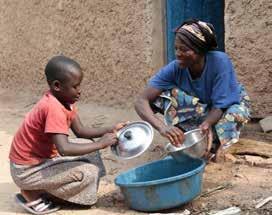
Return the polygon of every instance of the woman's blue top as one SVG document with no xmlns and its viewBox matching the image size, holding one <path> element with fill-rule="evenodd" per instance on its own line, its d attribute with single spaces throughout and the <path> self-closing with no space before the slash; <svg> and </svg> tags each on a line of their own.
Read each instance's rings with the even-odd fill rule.
<svg viewBox="0 0 272 215">
<path fill-rule="evenodd" d="M 240 85 L 237 80 L 233 66 L 230 59 L 226 53 L 218 51 L 209 51 L 205 56 L 205 64 L 204 69 L 200 77 L 194 80 L 192 79 L 188 69 L 182 69 L 180 68 L 177 60 L 172 61 L 167 65 L 159 70 L 149 81 L 148 86 L 161 90 L 168 90 L 176 87 L 184 91 L 188 94 L 196 97 L 200 99 L 200 102 L 207 104 L 211 107 L 218 108 L 227 108 L 233 104 L 240 102 Z"/>
</svg>

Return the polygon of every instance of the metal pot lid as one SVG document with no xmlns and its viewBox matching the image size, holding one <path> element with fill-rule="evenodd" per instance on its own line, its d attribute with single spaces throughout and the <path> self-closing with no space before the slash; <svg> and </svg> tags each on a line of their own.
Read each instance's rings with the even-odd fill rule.
<svg viewBox="0 0 272 215">
<path fill-rule="evenodd" d="M 142 154 L 150 145 L 153 139 L 153 129 L 151 125 L 147 122 L 143 121 L 136 121 L 130 123 L 126 126 L 118 131 L 117 135 L 118 139 L 119 140 L 117 145 L 113 145 L 111 148 L 112 152 L 119 158 L 124 159 L 129 159 L 134 158 Z"/>
</svg>

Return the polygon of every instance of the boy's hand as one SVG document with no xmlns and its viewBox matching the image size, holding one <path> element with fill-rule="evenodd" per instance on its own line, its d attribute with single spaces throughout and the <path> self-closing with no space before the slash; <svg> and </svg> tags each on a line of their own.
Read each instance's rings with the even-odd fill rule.
<svg viewBox="0 0 272 215">
<path fill-rule="evenodd" d="M 125 122 L 122 122 L 118 123 L 115 125 L 113 127 L 111 132 L 115 133 L 122 128 L 126 126 L 129 122 L 129 121 Z"/>
<path fill-rule="evenodd" d="M 116 134 L 117 133 L 107 133 L 105 134 L 100 138 L 98 142 L 100 142 L 102 146 L 102 148 L 105 148 L 112 145 L 117 144 L 118 140 Z"/>
</svg>

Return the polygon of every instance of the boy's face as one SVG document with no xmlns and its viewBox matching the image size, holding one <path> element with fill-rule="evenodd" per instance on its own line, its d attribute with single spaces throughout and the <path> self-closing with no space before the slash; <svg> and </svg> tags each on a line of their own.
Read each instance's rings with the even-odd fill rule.
<svg viewBox="0 0 272 215">
<path fill-rule="evenodd" d="M 64 82 L 60 83 L 59 89 L 58 96 L 57 95 L 59 101 L 64 104 L 72 104 L 78 101 L 80 97 L 81 92 L 80 85 L 83 78 L 83 74 L 81 70 L 75 68 L 71 68 L 68 73 L 66 78 Z"/>
</svg>

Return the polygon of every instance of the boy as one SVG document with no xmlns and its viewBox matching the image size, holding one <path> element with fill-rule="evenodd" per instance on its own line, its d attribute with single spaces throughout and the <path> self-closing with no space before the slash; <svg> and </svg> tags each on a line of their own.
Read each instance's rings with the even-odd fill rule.
<svg viewBox="0 0 272 215">
<path fill-rule="evenodd" d="M 83 205 L 93 205 L 97 200 L 96 194 L 98 186 L 99 177 L 103 175 L 104 167 L 97 150 L 102 149 L 117 143 L 116 131 L 123 127 L 126 123 L 120 123 L 112 127 L 106 128 L 88 128 L 82 125 L 76 110 L 74 103 L 78 101 L 81 93 L 80 85 L 83 78 L 83 74 L 80 66 L 76 61 L 64 56 L 56 56 L 51 59 L 46 66 L 45 73 L 49 87 L 49 90 L 26 116 L 22 124 L 14 137 L 9 155 L 11 175 L 17 186 L 21 189 L 21 193 L 16 195 L 16 202 L 29 212 L 35 214 L 42 214 L 54 212 L 60 208 L 44 197 L 44 194 L 49 194 L 66 201 Z M 70 127 L 77 137 L 89 139 L 101 137 L 97 142 L 93 142 L 82 144 L 76 144 L 68 141 L 68 133 Z"/>
</svg>

